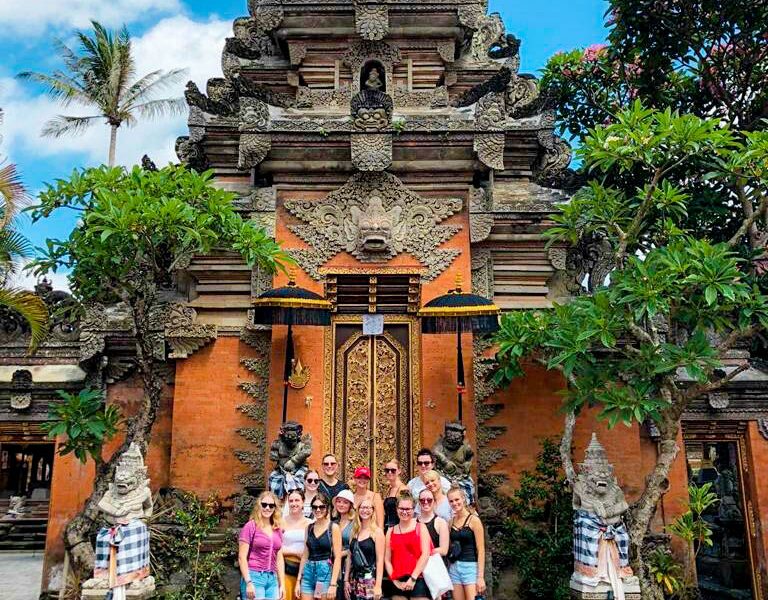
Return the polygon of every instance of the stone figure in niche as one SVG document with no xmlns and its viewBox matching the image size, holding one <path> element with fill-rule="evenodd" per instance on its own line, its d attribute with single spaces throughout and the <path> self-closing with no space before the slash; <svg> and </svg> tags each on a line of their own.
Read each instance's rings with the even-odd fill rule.
<svg viewBox="0 0 768 600">
<path fill-rule="evenodd" d="M 576 597 L 605 598 L 611 597 L 617 600 L 639 597 L 639 584 L 630 567 L 628 558 L 629 536 L 622 519 L 629 506 L 614 474 L 613 467 L 608 461 L 606 453 L 594 433 L 573 486 L 574 532 L 574 570 L 570 586 Z"/>
<path fill-rule="evenodd" d="M 463 489 L 470 503 L 475 503 L 475 486 L 471 476 L 471 470 L 474 452 L 466 440 L 466 429 L 460 422 L 446 422 L 443 435 L 438 439 L 433 449 L 436 461 L 436 469 L 449 480 Z"/>
<path fill-rule="evenodd" d="M 382 80 L 382 74 L 381 69 L 377 66 L 375 66 L 370 69 L 364 82 L 364 89 L 374 91 L 383 91 L 384 86 L 384 82 Z"/>
<path fill-rule="evenodd" d="M 143 457 L 137 445 L 131 444 L 116 466 L 113 482 L 97 505 L 107 524 L 97 533 L 94 577 L 83 584 L 83 598 L 104 597 L 108 590 L 114 600 L 122 598 L 148 598 L 154 595 L 155 585 L 154 579 L 150 574 L 150 535 L 145 520 L 152 515 L 153 501 Z"/>
<path fill-rule="evenodd" d="M 306 463 L 312 451 L 312 443 L 310 434 L 303 434 L 303 425 L 293 421 L 287 421 L 281 425 L 278 437 L 272 444 L 270 448 L 270 460 L 275 461 L 275 467 L 269 476 L 269 489 L 277 496 L 282 499 L 295 489 L 304 489 L 304 478 L 308 470 Z"/>
<path fill-rule="evenodd" d="M 348 248 L 353 254 L 366 253 L 373 253 L 377 254 L 390 251 L 393 235 L 399 234 L 403 225 L 402 216 L 402 206 L 394 206 L 388 211 L 384 209 L 382 198 L 378 196 L 371 196 L 368 205 L 364 211 L 356 206 L 350 207 L 351 221 L 347 223 L 348 229 L 347 236 L 352 244 Z"/>
</svg>

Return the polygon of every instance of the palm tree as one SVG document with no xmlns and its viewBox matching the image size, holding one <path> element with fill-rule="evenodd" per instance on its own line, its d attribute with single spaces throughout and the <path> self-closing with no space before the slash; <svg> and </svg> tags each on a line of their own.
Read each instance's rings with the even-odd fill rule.
<svg viewBox="0 0 768 600">
<path fill-rule="evenodd" d="M 29 199 L 15 165 L 7 164 L 0 167 L 0 307 L 16 312 L 27 322 L 31 333 L 30 351 L 34 349 L 42 340 L 47 332 L 48 309 L 40 297 L 30 292 L 9 286 L 10 278 L 15 272 L 18 259 L 29 257 L 31 253 L 31 246 L 28 240 L 13 228 L 14 219 L 18 211 Z M 2 119 L 2 112 L 0 108 L 0 122 Z"/>
<path fill-rule="evenodd" d="M 79 43 L 79 54 L 59 40 L 53 41 L 66 66 L 65 71 L 57 70 L 50 74 L 27 72 L 20 73 L 18 77 L 43 84 L 50 95 L 60 101 L 64 108 L 74 103 L 96 109 L 98 114 L 87 116 L 72 116 L 60 115 L 45 124 L 42 135 L 56 138 L 69 134 L 79 134 L 99 120 L 105 119 L 110 128 L 108 166 L 114 166 L 117 131 L 121 125 L 134 126 L 138 117 L 153 118 L 168 114 L 180 114 L 187 108 L 183 98 L 170 98 L 152 99 L 155 94 L 179 82 L 185 73 L 184 69 L 175 69 L 167 72 L 156 70 L 136 79 L 135 61 L 131 53 L 131 38 L 125 26 L 116 34 L 106 28 L 96 21 L 92 21 L 93 31 L 91 35 L 81 31 L 75 32 Z"/>
</svg>

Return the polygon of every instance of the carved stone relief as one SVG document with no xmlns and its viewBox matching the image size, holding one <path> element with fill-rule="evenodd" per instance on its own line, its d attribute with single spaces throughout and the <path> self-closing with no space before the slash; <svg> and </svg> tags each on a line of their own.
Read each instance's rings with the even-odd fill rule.
<svg viewBox="0 0 768 600">
<path fill-rule="evenodd" d="M 261 163 L 267 155 L 271 147 L 271 134 L 263 134 L 243 133 L 240 137 L 238 160 L 238 169 L 243 170 L 251 169 Z"/>
<path fill-rule="evenodd" d="M 492 441 L 506 433 L 508 427 L 491 425 L 487 423 L 502 410 L 504 405 L 500 403 L 487 403 L 487 399 L 499 388 L 489 377 L 495 366 L 495 360 L 486 356 L 487 352 L 493 344 L 488 340 L 476 335 L 473 341 L 473 381 L 475 412 L 477 425 L 478 488 L 481 495 L 489 495 L 502 483 L 507 479 L 506 475 L 493 471 L 494 466 L 508 453 L 502 448 L 495 448 L 490 445 Z"/>
<path fill-rule="evenodd" d="M 256 98 L 246 97 L 242 97 L 239 101 L 239 127 L 240 131 L 260 130 L 265 130 L 269 128 L 270 120 L 268 104 Z"/>
<path fill-rule="evenodd" d="M 534 103 L 539 96 L 539 89 L 535 78 L 528 76 L 517 76 L 511 79 L 507 87 L 506 98 L 506 110 L 509 115 L 514 116 L 520 114 Z"/>
<path fill-rule="evenodd" d="M 504 151 L 506 138 L 504 132 L 497 133 L 477 133 L 474 140 L 474 150 L 477 152 L 478 158 L 482 163 L 491 168 L 497 170 L 504 170 Z"/>
<path fill-rule="evenodd" d="M 437 246 L 454 236 L 461 227 L 439 223 L 461 210 L 463 204 L 460 198 L 433 198 L 421 197 L 407 188 L 397 177 L 385 172 L 374 173 L 362 173 L 352 176 L 346 184 L 319 201 L 299 200 L 286 200 L 284 208 L 306 224 L 290 226 L 290 230 L 310 246 L 309 250 L 294 249 L 290 251 L 301 267 L 313 278 L 320 280 L 319 267 L 340 252 L 348 252 L 363 262 L 383 262 L 403 252 L 408 252 L 428 268 L 423 279 L 430 281 L 447 268 L 460 251 L 455 249 L 442 249 Z"/>
<path fill-rule="evenodd" d="M 393 136 L 390 134 L 352 134 L 350 137 L 352 163 L 357 170 L 367 172 L 384 171 L 392 164 L 392 150 Z"/>
<path fill-rule="evenodd" d="M 506 117 L 505 100 L 503 93 L 489 92 L 478 101 L 475 113 L 475 124 L 478 129 L 490 131 L 503 131 L 505 126 Z"/>
<path fill-rule="evenodd" d="M 383 39 L 389 31 L 389 18 L 387 6 L 365 5 L 355 4 L 355 18 L 356 30 L 363 39 L 375 41 Z"/>
<path fill-rule="evenodd" d="M 248 10 L 256 22 L 259 29 L 263 31 L 271 31 L 278 27 L 282 21 L 284 16 L 284 11 L 280 3 L 273 0 L 248 0 Z"/>
<path fill-rule="evenodd" d="M 455 60 L 455 53 L 456 47 L 455 42 L 452 40 L 447 42 L 442 42 L 437 45 L 436 49 L 442 60 L 446 63 L 453 63 Z"/>
<path fill-rule="evenodd" d="M 472 293 L 491 299 L 494 294 L 494 288 L 492 254 L 490 248 L 471 248 L 471 265 Z"/>
<path fill-rule="evenodd" d="M 351 99 L 351 91 L 348 85 L 343 85 L 338 89 L 314 89 L 304 86 L 298 86 L 296 94 L 296 108 L 327 108 L 345 109 L 349 106 Z"/>
<path fill-rule="evenodd" d="M 539 140 L 543 147 L 543 151 L 540 156 L 536 166 L 536 178 L 543 183 L 557 177 L 568 169 L 571 159 L 571 149 L 569 144 L 563 139 L 557 136 L 552 135 L 552 131 L 546 132 L 542 131 L 539 136 Z"/>
<path fill-rule="evenodd" d="M 470 190 L 470 243 L 477 243 L 486 240 L 491 232 L 494 221 L 493 215 L 490 211 L 490 203 L 488 195 L 485 189 L 472 187 Z"/>
<path fill-rule="evenodd" d="M 383 92 L 371 90 L 364 90 L 356 94 L 351 98 L 350 107 L 353 128 L 358 131 L 375 132 L 384 130 L 389 128 L 393 111 L 392 97 Z"/>
<path fill-rule="evenodd" d="M 173 303 L 168 310 L 165 323 L 165 339 L 171 351 L 167 357 L 173 359 L 182 359 L 186 358 L 205 345 L 217 338 L 217 329 L 215 325 L 196 323 L 197 312 L 192 308 L 182 303 Z"/>
<path fill-rule="evenodd" d="M 32 395 L 31 390 L 33 382 L 31 371 L 24 369 L 15 371 L 12 376 L 11 386 L 12 388 L 10 396 L 10 406 L 13 411 L 23 411 L 29 409 L 32 404 Z"/>
<path fill-rule="evenodd" d="M 386 72 L 386 90 L 393 90 L 393 65 L 401 62 L 401 54 L 397 47 L 381 41 L 359 40 L 351 44 L 349 50 L 342 56 L 342 62 L 350 68 L 353 74 L 352 81 L 352 92 L 360 92 L 360 83 L 359 72 L 364 63 L 369 60 L 379 61 L 384 67 Z"/>
<path fill-rule="evenodd" d="M 254 376 L 254 380 L 242 382 L 239 386 L 249 397 L 249 402 L 238 406 L 239 410 L 254 422 L 254 426 L 239 428 L 235 431 L 251 444 L 252 448 L 235 450 L 234 454 L 241 462 L 250 467 L 249 471 L 235 477 L 236 481 L 247 487 L 264 487 L 264 468 L 266 456 L 266 431 L 265 426 L 267 415 L 271 336 L 270 331 L 257 331 L 247 327 L 240 338 L 255 349 L 255 357 L 241 359 L 241 364 Z"/>
</svg>

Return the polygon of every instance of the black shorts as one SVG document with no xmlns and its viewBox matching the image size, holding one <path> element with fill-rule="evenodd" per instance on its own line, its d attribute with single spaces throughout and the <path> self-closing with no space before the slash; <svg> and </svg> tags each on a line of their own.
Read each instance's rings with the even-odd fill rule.
<svg viewBox="0 0 768 600">
<path fill-rule="evenodd" d="M 431 598 L 430 592 L 423 577 L 421 575 L 416 581 L 413 590 L 409 591 L 400 590 L 394 586 L 388 578 L 383 581 L 383 592 L 386 597 L 399 596 L 407 598 L 418 598 L 422 597 L 427 598 Z M 404 576 L 399 579 L 399 581 L 403 582 L 408 580 L 408 576 Z"/>
</svg>

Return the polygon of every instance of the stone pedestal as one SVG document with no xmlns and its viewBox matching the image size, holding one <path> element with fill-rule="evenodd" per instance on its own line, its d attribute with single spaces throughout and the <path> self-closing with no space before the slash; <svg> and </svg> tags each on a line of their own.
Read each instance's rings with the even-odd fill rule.
<svg viewBox="0 0 768 600">
<path fill-rule="evenodd" d="M 154 578 L 151 576 L 140 582 L 140 586 L 135 584 L 126 588 L 126 598 L 129 600 L 147 600 L 155 597 L 156 590 L 155 585 Z M 81 600 L 102 600 L 106 598 L 109 588 L 83 588 L 80 595 Z"/>
<path fill-rule="evenodd" d="M 570 582 L 571 598 L 585 600 L 613 600 L 616 598 L 609 583 L 602 582 L 595 586 L 589 585 L 585 583 L 578 577 L 572 576 Z M 639 581 L 635 576 L 623 579 L 625 600 L 641 600 Z"/>
</svg>

